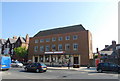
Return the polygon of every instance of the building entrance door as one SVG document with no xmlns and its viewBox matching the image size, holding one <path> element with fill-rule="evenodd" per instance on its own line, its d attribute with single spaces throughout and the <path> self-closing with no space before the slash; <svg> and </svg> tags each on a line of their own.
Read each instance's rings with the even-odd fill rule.
<svg viewBox="0 0 120 81">
<path fill-rule="evenodd" d="M 79 64 L 79 58 L 78 57 L 74 57 L 74 64 Z"/>
<path fill-rule="evenodd" d="M 35 62 L 38 62 L 38 57 L 35 57 Z"/>
<path fill-rule="evenodd" d="M 79 68 L 80 67 L 79 62 L 79 57 L 74 57 L 74 61 L 73 68 Z"/>
</svg>

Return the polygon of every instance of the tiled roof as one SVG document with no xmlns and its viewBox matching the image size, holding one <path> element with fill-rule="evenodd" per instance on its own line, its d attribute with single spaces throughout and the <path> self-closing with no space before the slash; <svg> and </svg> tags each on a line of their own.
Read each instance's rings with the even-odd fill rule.
<svg viewBox="0 0 120 81">
<path fill-rule="evenodd" d="M 34 37 L 43 36 L 45 36 L 55 34 L 61 34 L 65 33 L 74 32 L 85 31 L 86 29 L 80 24 L 81 25 L 77 25 L 65 27 L 52 29 L 38 32 Z"/>
</svg>

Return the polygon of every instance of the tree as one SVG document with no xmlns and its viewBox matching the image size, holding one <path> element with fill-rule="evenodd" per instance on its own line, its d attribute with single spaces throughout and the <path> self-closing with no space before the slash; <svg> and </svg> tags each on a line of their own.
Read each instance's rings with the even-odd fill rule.
<svg viewBox="0 0 120 81">
<path fill-rule="evenodd" d="M 98 57 L 98 55 L 96 55 L 95 54 L 94 59 L 97 59 Z"/>
<path fill-rule="evenodd" d="M 14 50 L 15 54 L 23 58 L 25 58 L 27 54 L 27 49 L 24 47 L 17 47 L 19 48 L 14 48 Z"/>
</svg>

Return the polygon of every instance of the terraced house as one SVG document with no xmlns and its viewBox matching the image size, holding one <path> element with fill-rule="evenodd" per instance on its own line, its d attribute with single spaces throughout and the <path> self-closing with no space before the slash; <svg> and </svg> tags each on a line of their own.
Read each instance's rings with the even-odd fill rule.
<svg viewBox="0 0 120 81">
<path fill-rule="evenodd" d="M 91 59 L 93 59 L 92 44 L 92 35 L 89 30 L 86 30 L 81 24 L 79 25 L 75 25 L 66 27 L 62 27 L 48 30 L 38 32 L 37 34 L 30 38 L 29 48 L 28 53 L 28 59 L 33 61 L 34 62 L 42 62 L 48 65 L 52 65 L 50 64 L 57 65 L 62 65 L 66 66 L 69 62 L 72 66 L 73 65 L 77 64 L 82 66 L 83 65 L 85 66 L 89 64 Z"/>
</svg>

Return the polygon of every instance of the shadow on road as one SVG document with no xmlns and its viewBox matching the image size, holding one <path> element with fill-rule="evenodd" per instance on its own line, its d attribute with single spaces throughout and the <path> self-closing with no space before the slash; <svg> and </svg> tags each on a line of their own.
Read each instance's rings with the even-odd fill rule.
<svg viewBox="0 0 120 81">
<path fill-rule="evenodd" d="M 78 70 L 70 69 L 54 69 L 48 68 L 48 70 L 55 70 L 66 71 L 76 71 Z"/>
<path fill-rule="evenodd" d="M 101 73 L 112 74 L 120 74 L 120 73 L 116 72 L 111 72 L 105 71 Z M 87 72 L 90 73 L 99 73 L 97 72 Z"/>
<path fill-rule="evenodd" d="M 38 73 L 34 71 L 29 71 L 21 70 L 18 72 L 30 73 Z M 45 73 L 43 72 L 38 72 L 41 73 Z"/>
</svg>

